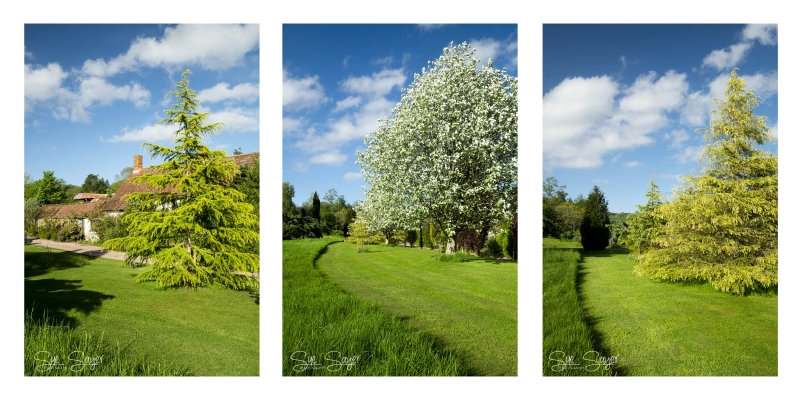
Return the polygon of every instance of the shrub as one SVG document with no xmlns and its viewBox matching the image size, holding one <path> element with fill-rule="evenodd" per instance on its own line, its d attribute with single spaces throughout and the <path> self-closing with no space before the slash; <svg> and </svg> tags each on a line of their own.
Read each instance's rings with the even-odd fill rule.
<svg viewBox="0 0 800 400">
<path fill-rule="evenodd" d="M 495 236 L 487 241 L 485 246 L 486 252 L 490 257 L 498 258 L 503 256 L 502 248 Z"/>
<path fill-rule="evenodd" d="M 457 251 L 451 254 L 439 254 L 434 256 L 434 258 L 441 262 L 453 262 L 451 263 L 459 262 L 463 262 L 467 261 L 472 258 L 466 253 L 462 251 Z"/>
</svg>

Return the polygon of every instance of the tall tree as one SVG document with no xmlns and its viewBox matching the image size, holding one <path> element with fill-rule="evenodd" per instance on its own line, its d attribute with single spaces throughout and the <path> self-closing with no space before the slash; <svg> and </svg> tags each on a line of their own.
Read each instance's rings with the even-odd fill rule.
<svg viewBox="0 0 800 400">
<path fill-rule="evenodd" d="M 251 250 L 257 249 L 259 241 L 258 220 L 251 204 L 247 204 L 245 195 L 229 186 L 238 170 L 233 161 L 227 158 L 225 151 L 211 151 L 202 141 L 222 127 L 221 123 L 206 124 L 209 113 L 198 112 L 199 102 L 194 91 L 189 88 L 189 70 L 185 70 L 173 94 L 178 100 L 166 113 L 167 117 L 157 123 L 169 126 L 177 125 L 174 149 L 150 143 L 143 144 L 153 157 L 163 158 L 165 162 L 153 168 L 155 172 L 134 177 L 134 183 L 151 187 L 156 191 L 134 193 L 127 196 L 128 207 L 123 217 L 129 225 L 127 237 L 109 240 L 103 245 L 111 249 L 125 251 L 128 262 L 141 258 L 152 260 L 152 269 L 137 276 L 137 281 L 155 281 L 161 286 L 181 286 L 194 287 L 220 283 L 233 288 L 250 288 L 258 283 L 245 273 L 257 273 L 259 269 L 259 256 Z"/>
<path fill-rule="evenodd" d="M 41 204 L 56 204 L 64 202 L 66 198 L 66 192 L 60 180 L 56 178 L 53 171 L 43 171 L 43 178 L 39 182 L 35 197 Z"/>
<path fill-rule="evenodd" d="M 94 174 L 88 174 L 83 184 L 80 189 L 82 193 L 106 193 L 110 185 L 108 181 Z"/>
<path fill-rule="evenodd" d="M 637 211 L 630 216 L 627 221 L 628 229 L 624 244 L 632 251 L 640 255 L 653 247 L 654 243 L 659 227 L 663 226 L 664 222 L 656 213 L 657 208 L 662 205 L 663 196 L 655 182 L 654 177 L 651 176 L 650 185 L 646 193 L 647 201 L 644 206 L 637 205 Z"/>
<path fill-rule="evenodd" d="M 733 69 L 723 100 L 713 100 L 717 107 L 712 113 L 710 127 L 704 130 L 705 147 L 701 161 L 703 166 L 700 174 L 687 176 L 675 193 L 673 201 L 658 207 L 656 215 L 666 220 L 654 241 L 655 249 L 642 255 L 634 270 L 639 274 L 662 279 L 708 281 L 719 290 L 742 294 L 747 291 L 778 286 L 778 157 L 756 147 L 775 140 L 767 126 L 766 117 L 755 115 L 755 109 L 760 101 L 753 91 L 746 91 L 746 84 Z"/>
<path fill-rule="evenodd" d="M 321 218 L 319 217 L 321 216 L 320 211 L 320 201 L 316 191 L 313 194 L 312 204 L 311 217 L 315 219 L 319 222 Z"/>
<path fill-rule="evenodd" d="M 492 61 L 479 68 L 474 49 L 464 43 L 457 46 L 445 48 L 442 56 L 422 70 L 407 89 L 403 89 L 400 102 L 392 111 L 392 118 L 380 120 L 377 129 L 365 137 L 366 150 L 357 154 L 362 173 L 369 186 L 365 194 L 379 212 L 386 214 L 384 219 L 408 229 L 418 226 L 419 221 L 430 221 L 448 236 L 448 252 L 453 251 L 454 237 L 458 231 L 483 228 L 511 218 L 517 209 L 517 79 L 493 67 Z M 369 229 L 381 229 L 371 225 Z"/>
<path fill-rule="evenodd" d="M 282 215 L 294 215 L 298 214 L 297 209 L 292 200 L 295 194 L 294 186 L 289 183 L 291 182 L 285 181 L 282 185 Z"/>
<path fill-rule="evenodd" d="M 581 243 L 584 249 L 588 251 L 597 251 L 605 249 L 609 244 L 609 240 L 611 236 L 608 226 L 610 222 L 608 211 L 608 205 L 603 194 L 597 186 L 594 186 L 592 192 L 589 193 L 586 203 L 586 208 L 580 228 L 581 238 Z"/>
</svg>

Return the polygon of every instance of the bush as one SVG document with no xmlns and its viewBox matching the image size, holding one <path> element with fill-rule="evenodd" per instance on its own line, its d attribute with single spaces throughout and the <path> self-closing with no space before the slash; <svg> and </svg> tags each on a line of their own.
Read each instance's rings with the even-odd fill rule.
<svg viewBox="0 0 800 400">
<path fill-rule="evenodd" d="M 434 258 L 441 262 L 453 262 L 451 263 L 459 262 L 463 262 L 467 261 L 472 258 L 466 253 L 462 251 L 457 251 L 451 254 L 439 254 L 434 256 Z"/>
<path fill-rule="evenodd" d="M 107 240 L 125 237 L 127 234 L 127 224 L 124 223 L 122 217 L 108 216 L 103 216 L 91 220 L 91 230 L 96 233 L 101 242 Z"/>
<path fill-rule="evenodd" d="M 337 236 L 344 237 L 344 233 L 340 230 L 336 229 L 332 230 L 331 230 L 329 235 L 332 236 Z"/>
<path fill-rule="evenodd" d="M 495 236 L 487 241 L 485 247 L 487 255 L 491 257 L 498 258 L 503 256 L 502 248 Z"/>
</svg>

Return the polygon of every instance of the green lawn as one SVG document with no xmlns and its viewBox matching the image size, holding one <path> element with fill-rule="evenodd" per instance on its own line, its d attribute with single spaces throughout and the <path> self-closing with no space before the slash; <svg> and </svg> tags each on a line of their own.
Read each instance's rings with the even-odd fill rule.
<svg viewBox="0 0 800 400">
<path fill-rule="evenodd" d="M 391 315 L 384 310 L 344 291 L 320 273 L 315 264 L 330 243 L 342 240 L 338 238 L 325 237 L 319 239 L 283 240 L 283 376 L 309 375 L 352 376 L 449 376 L 474 374 L 458 354 L 444 348 L 433 336 L 412 328 L 402 319 Z"/>
<path fill-rule="evenodd" d="M 358 253 L 354 244 L 336 243 L 331 245 L 318 261 L 319 270 L 344 290 L 387 311 L 391 314 L 407 321 L 409 326 L 432 335 L 446 348 L 457 352 L 478 375 L 517 375 L 517 262 L 474 259 L 459 263 L 447 263 L 434 260 L 435 251 L 401 247 L 372 246 L 368 253 Z"/>
<path fill-rule="evenodd" d="M 87 260 L 83 257 L 61 252 L 46 253 L 44 248 L 28 245 L 25 249 L 25 313 L 31 312 L 34 318 L 40 320 L 44 312 L 56 323 L 63 321 L 77 333 L 85 332 L 94 337 L 102 337 L 105 343 L 119 344 L 134 357 L 145 357 L 152 362 L 172 365 L 193 375 L 206 376 L 253 376 L 259 374 L 259 308 L 251 294 L 222 288 L 186 289 L 161 289 L 151 282 L 135 283 L 133 277 L 144 270 L 125 267 L 121 261 L 102 259 Z"/>
<path fill-rule="evenodd" d="M 625 251 L 608 249 L 602 252 L 584 253 L 578 272 L 579 289 L 593 329 L 598 333 L 602 346 L 613 355 L 618 355 L 618 372 L 625 375 L 649 376 L 777 376 L 778 345 L 777 295 L 755 295 L 743 297 L 717 291 L 707 284 L 656 282 L 648 278 L 635 276 L 632 271 L 634 264 Z"/>
</svg>

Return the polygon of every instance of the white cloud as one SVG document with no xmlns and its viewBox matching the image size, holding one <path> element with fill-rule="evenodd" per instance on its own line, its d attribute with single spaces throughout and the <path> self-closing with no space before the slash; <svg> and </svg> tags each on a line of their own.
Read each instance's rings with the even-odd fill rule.
<svg viewBox="0 0 800 400">
<path fill-rule="evenodd" d="M 698 146 L 688 146 L 681 152 L 674 156 L 674 158 L 677 158 L 680 163 L 697 162 L 702 155 L 703 145 Z"/>
<path fill-rule="evenodd" d="M 115 135 L 109 139 L 101 138 L 101 141 L 116 142 L 155 142 L 168 140 L 172 140 L 175 128 L 162 125 L 148 125 L 136 130 L 130 131 L 126 129 L 121 135 Z"/>
<path fill-rule="evenodd" d="M 26 101 L 40 101 L 58 97 L 62 82 L 68 76 L 67 72 L 63 71 L 60 65 L 55 63 L 51 63 L 44 67 L 37 68 L 29 64 L 25 64 L 24 69 L 24 91 Z"/>
<path fill-rule="evenodd" d="M 259 46 L 259 26 L 228 24 L 220 25 L 188 24 L 166 28 L 161 38 L 140 37 L 134 40 L 127 52 L 116 57 L 107 62 L 103 59 L 88 60 L 83 64 L 82 73 L 93 76 L 106 77 L 123 72 L 137 69 L 141 66 L 162 67 L 170 70 L 191 65 L 198 65 L 203 69 L 218 71 L 225 70 L 242 63 L 245 54 Z"/>
<path fill-rule="evenodd" d="M 25 112 L 32 112 L 35 104 L 41 102 L 47 102 L 55 119 L 69 119 L 73 121 L 90 122 L 90 117 L 88 109 L 96 105 L 109 105 L 115 101 L 119 100 L 132 102 L 136 107 L 142 107 L 149 104 L 150 92 L 137 83 L 133 82 L 129 85 L 119 86 L 114 85 L 99 77 L 86 76 L 77 78 L 78 86 L 74 91 L 63 87 L 64 81 L 69 75 L 58 64 L 52 63 L 45 67 L 36 67 L 25 63 Z"/>
<path fill-rule="evenodd" d="M 302 138 L 296 142 L 295 146 L 307 152 L 313 153 L 328 152 L 329 156 L 324 158 L 329 164 L 333 161 L 342 162 L 346 157 L 340 154 L 335 157 L 330 155 L 333 148 L 338 153 L 338 148 L 346 143 L 355 140 L 363 141 L 364 137 L 371 131 L 376 129 L 378 119 L 390 117 L 391 109 L 397 104 L 385 98 L 396 87 L 402 87 L 406 79 L 402 69 L 389 70 L 385 69 L 370 75 L 349 78 L 340 83 L 341 90 L 355 95 L 338 102 L 334 111 L 351 110 L 343 116 L 329 120 L 326 124 L 326 128 L 321 134 L 311 131 L 306 131 Z"/>
<path fill-rule="evenodd" d="M 319 76 L 308 77 L 300 79 L 295 79 L 291 77 L 288 71 L 283 70 L 283 87 L 282 91 L 283 101 L 283 107 L 290 110 L 297 111 L 305 109 L 313 109 L 329 100 L 324 93 L 324 89 L 319 82 Z"/>
<path fill-rule="evenodd" d="M 396 87 L 403 87 L 406 77 L 402 69 L 384 69 L 380 72 L 374 73 L 370 76 L 350 77 L 340 84 L 342 90 L 346 92 L 365 95 L 372 97 L 378 97 L 388 95 Z"/>
<path fill-rule="evenodd" d="M 310 163 L 315 164 L 324 164 L 336 166 L 340 165 L 347 160 L 347 156 L 343 155 L 337 150 L 332 150 L 327 152 L 313 156 L 309 161 Z"/>
<path fill-rule="evenodd" d="M 771 24 L 750 24 L 743 29 L 742 34 L 743 39 L 748 40 L 758 40 L 761 45 L 777 45 L 777 25 Z"/>
<path fill-rule="evenodd" d="M 618 84 L 608 76 L 588 78 L 568 78 L 545 95 L 543 102 L 544 132 L 544 159 L 546 167 L 593 168 L 602 165 L 602 158 L 608 153 L 635 148 L 652 142 L 651 135 L 668 124 L 667 113 L 678 109 L 686 95 L 688 88 L 685 75 L 670 71 L 656 80 L 655 72 L 640 76 L 633 84 L 625 89 L 619 101 L 614 100 L 619 95 Z"/>
<path fill-rule="evenodd" d="M 669 148 L 679 148 L 683 142 L 689 139 L 689 134 L 683 129 L 679 129 L 671 131 L 665 134 L 665 138 L 672 141 Z"/>
<path fill-rule="evenodd" d="M 761 24 L 752 24 L 744 27 L 741 33 L 742 39 L 739 43 L 731 45 L 726 49 L 721 49 L 715 50 L 708 54 L 703 60 L 703 67 L 709 66 L 718 69 L 716 70 L 730 69 L 737 66 L 745 57 L 747 53 L 757 41 L 762 45 L 777 45 L 777 25 Z"/>
<path fill-rule="evenodd" d="M 736 66 L 744 57 L 749 49 L 752 47 L 752 42 L 744 42 L 729 46 L 727 50 L 726 49 L 714 50 L 703 59 L 703 66 L 710 66 L 715 68 L 718 70 L 729 69 Z"/>
<path fill-rule="evenodd" d="M 221 122 L 225 124 L 222 130 L 249 132 L 259 131 L 259 111 L 257 108 L 249 109 L 242 108 L 226 108 L 220 111 L 211 111 L 207 122 L 212 123 Z"/>
<path fill-rule="evenodd" d="M 346 99 L 336 102 L 336 106 L 332 113 L 334 113 L 350 108 L 358 106 L 362 101 L 361 97 L 355 96 L 348 96 Z"/>
<path fill-rule="evenodd" d="M 778 123 L 776 122 L 770 129 L 770 133 L 774 136 L 777 141 L 778 137 Z"/>
<path fill-rule="evenodd" d="M 204 103 L 211 103 L 224 101 L 228 100 L 239 101 L 250 103 L 259 99 L 259 84 L 244 83 L 235 86 L 231 89 L 229 84 L 225 82 L 222 82 L 211 88 L 201 90 L 198 94 L 198 96 Z"/>
<path fill-rule="evenodd" d="M 346 181 L 356 181 L 364 178 L 360 172 L 347 172 L 342 178 Z"/>
<path fill-rule="evenodd" d="M 443 24 L 420 24 L 416 25 L 417 29 L 421 30 L 425 32 L 426 32 L 441 28 L 441 27 L 446 26 Z"/>
<path fill-rule="evenodd" d="M 474 39 L 468 43 L 477 50 L 475 52 L 475 57 L 480 60 L 480 65 L 487 65 L 489 58 L 494 61 L 495 69 L 498 65 L 497 60 L 500 58 L 507 58 L 512 67 L 516 67 L 517 63 L 517 41 L 508 39 L 509 40 L 500 41 L 490 38 L 483 39 Z"/>
<path fill-rule="evenodd" d="M 283 117 L 282 122 L 282 133 L 290 133 L 299 131 L 306 123 L 305 119 L 299 118 Z"/>
<path fill-rule="evenodd" d="M 638 161 L 630 161 L 623 164 L 623 166 L 627 168 L 632 168 L 640 165 L 642 164 Z"/>
</svg>

